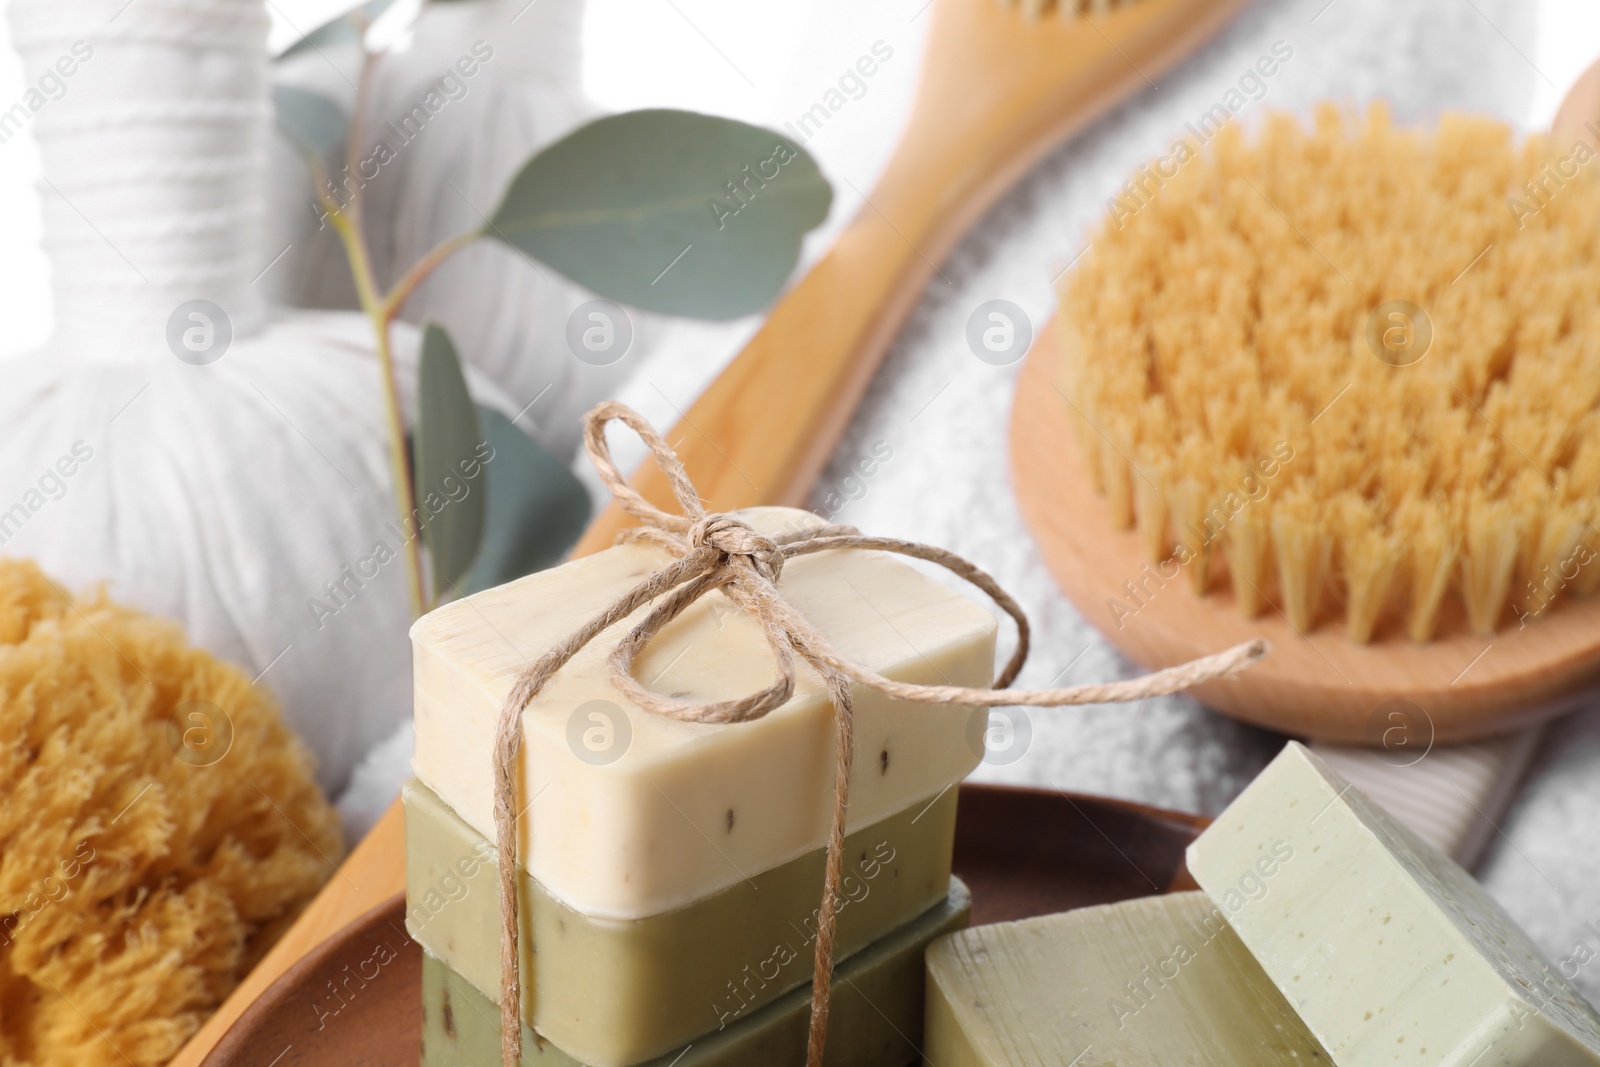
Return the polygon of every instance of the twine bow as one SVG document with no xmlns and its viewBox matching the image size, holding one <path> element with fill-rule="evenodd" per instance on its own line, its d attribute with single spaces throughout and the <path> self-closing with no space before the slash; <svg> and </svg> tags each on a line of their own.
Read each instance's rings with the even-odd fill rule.
<svg viewBox="0 0 1600 1067">
<path fill-rule="evenodd" d="M 930 545 L 863 535 L 850 527 L 820 524 L 773 537 L 763 536 L 734 514 L 707 513 L 674 450 L 641 415 L 619 402 L 603 402 L 585 417 L 585 447 L 609 492 L 641 525 L 621 538 L 657 543 L 674 557 L 522 672 L 502 707 L 496 734 L 494 807 L 501 915 L 501 1017 L 503 1067 L 520 1067 L 521 1042 L 515 787 L 516 764 L 522 740 L 521 713 L 546 682 L 593 638 L 649 603 L 655 605 L 617 644 L 610 658 L 611 681 L 623 695 L 652 713 L 686 721 L 728 723 L 756 720 L 782 705 L 794 691 L 796 654 L 821 675 L 832 697 L 837 733 L 834 802 L 826 856 L 826 874 L 817 930 L 808 1049 L 808 1067 L 820 1067 L 825 1042 L 853 746 L 852 682 L 900 700 L 927 704 L 1056 706 L 1127 701 L 1172 693 L 1244 670 L 1268 652 L 1262 639 L 1132 680 L 1057 689 L 1009 690 L 1028 654 L 1031 628 L 1021 608 L 989 575 L 955 554 Z M 841 656 L 821 633 L 783 599 L 778 587 L 785 562 L 795 557 L 839 548 L 887 551 L 937 563 L 980 588 L 1017 623 L 1017 647 L 991 689 L 917 685 L 891 680 Z M 633 676 L 632 666 L 651 638 L 698 599 L 717 588 L 761 626 L 776 663 L 776 677 L 768 688 L 736 699 L 713 703 L 685 702 L 650 691 Z M 645 441 L 668 480 L 683 513 L 674 514 L 655 507 L 634 490 L 612 460 L 604 432 L 608 421 L 623 421 Z"/>
</svg>

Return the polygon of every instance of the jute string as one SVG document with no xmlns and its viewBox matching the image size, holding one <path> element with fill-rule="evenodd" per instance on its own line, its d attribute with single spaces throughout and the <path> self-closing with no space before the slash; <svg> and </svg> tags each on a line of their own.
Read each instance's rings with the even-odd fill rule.
<svg viewBox="0 0 1600 1067">
<path fill-rule="evenodd" d="M 611 681 L 622 694 L 651 713 L 693 722 L 732 723 L 758 719 L 786 702 L 794 690 L 796 654 L 818 672 L 831 694 L 837 734 L 833 811 L 827 846 L 825 883 L 817 928 L 808 1049 L 808 1067 L 820 1067 L 825 1045 L 853 746 L 852 682 L 908 702 L 979 707 L 994 705 L 1058 706 L 1128 701 L 1175 692 L 1236 673 L 1259 660 L 1269 648 L 1261 639 L 1132 680 L 1055 689 L 1010 690 L 1027 657 L 1031 628 L 1021 608 L 988 574 L 955 554 L 930 545 L 863 535 L 848 526 L 822 525 L 767 538 L 732 514 L 707 513 L 675 452 L 642 416 L 621 403 L 603 402 L 585 417 L 585 446 L 608 491 L 641 526 L 622 536 L 659 545 L 674 557 L 522 672 L 502 707 L 496 735 L 494 804 L 501 915 L 501 1017 L 503 1067 L 519 1067 L 521 1051 L 516 824 L 516 767 L 523 736 L 520 715 L 548 680 L 596 636 L 659 598 L 647 615 L 622 638 L 610 656 Z M 842 548 L 886 551 L 937 563 L 982 589 L 1018 626 L 1017 648 L 991 688 L 917 685 L 891 680 L 841 656 L 821 633 L 783 599 L 778 587 L 784 564 L 793 557 Z M 632 666 L 651 638 L 698 599 L 717 588 L 761 626 L 776 663 L 776 678 L 766 690 L 714 704 L 681 701 L 652 692 L 634 678 Z M 611 420 L 622 421 L 645 441 L 670 484 L 683 513 L 659 510 L 634 490 L 612 460 L 604 431 Z"/>
</svg>

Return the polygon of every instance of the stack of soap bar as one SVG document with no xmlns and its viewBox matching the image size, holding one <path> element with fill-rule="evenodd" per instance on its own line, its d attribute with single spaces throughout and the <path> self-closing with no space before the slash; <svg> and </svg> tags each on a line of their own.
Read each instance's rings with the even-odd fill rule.
<svg viewBox="0 0 1600 1067">
<path fill-rule="evenodd" d="M 921 1052 L 913 1040 L 922 1033 L 924 952 L 933 940 L 967 925 L 971 899 L 963 883 L 952 877 L 947 900 L 844 961 L 836 971 L 830 1014 L 826 1067 L 881 1067 L 916 1062 Z M 752 1012 L 744 1022 L 703 1036 L 681 1048 L 648 1061 L 651 1067 L 805 1067 L 810 1005 L 810 986 L 803 986 Z M 423 955 L 423 1067 L 500 1064 L 500 1021 L 497 1006 L 471 983 L 430 954 Z M 584 1067 L 577 1061 L 524 1026 L 523 1063 L 529 1067 Z"/>
<path fill-rule="evenodd" d="M 1188 866 L 1265 971 L 1341 1067 L 1411 1064 L 1457 1067 L 1593 1067 L 1600 1064 L 1600 1015 L 1578 995 L 1468 873 L 1395 821 L 1298 743 L 1292 743 L 1189 849 Z"/>
<path fill-rule="evenodd" d="M 814 919 L 824 875 L 825 853 L 816 850 L 672 911 L 630 920 L 596 919 L 557 899 L 520 871 L 521 913 L 534 935 L 522 943 L 523 974 L 531 977 L 540 1019 L 579 1020 L 607 1004 L 633 1032 L 694 1035 L 708 1028 L 728 1029 L 755 1004 L 809 981 L 813 973 Z M 500 986 L 498 875 L 491 848 L 424 786 L 413 780 L 404 789 L 409 930 L 434 957 L 480 990 L 492 992 Z M 956 790 L 935 801 L 857 831 L 846 838 L 846 901 L 836 933 L 836 953 L 843 958 L 944 900 L 949 882 Z"/>
<path fill-rule="evenodd" d="M 758 721 L 728 725 L 686 723 L 640 711 L 610 685 L 608 656 L 641 611 L 592 642 L 552 679 L 524 713 L 518 825 L 525 1020 L 542 1048 L 595 1067 L 631 1067 L 717 1035 L 734 1044 L 757 1015 L 808 983 L 834 784 L 834 717 L 820 678 L 803 670 L 788 703 Z M 407 789 L 408 927 L 432 958 L 429 967 L 495 1004 L 499 995 L 498 930 L 491 773 L 494 730 L 501 705 L 522 669 L 669 559 L 659 548 L 627 544 L 444 606 L 415 624 L 416 784 Z M 979 762 L 984 710 L 908 704 L 859 688 L 855 694 L 855 755 L 837 959 L 848 957 L 946 908 L 956 783 Z M 930 684 L 987 685 L 993 668 L 994 620 L 988 611 L 884 554 L 852 551 L 801 556 L 784 567 L 782 592 L 843 654 L 893 679 Z M 725 701 L 769 686 L 774 667 L 760 629 L 714 592 L 665 629 L 635 667 L 638 677 L 657 691 L 690 701 Z M 747 519 L 770 533 L 816 519 L 791 509 L 755 509 Z M 829 1051 L 847 1052 L 848 1036 L 831 1027 Z M 887 1020 L 914 1035 L 921 1015 Z M 759 1057 L 717 1063 L 769 1063 Z"/>
<path fill-rule="evenodd" d="M 1189 893 L 1131 901 L 962 931 L 938 941 L 927 953 L 926 1062 L 940 1067 L 1127 1067 L 1253 1067 L 1257 1065 L 1328 1065 L 1330 1061 L 1204 893 Z"/>
</svg>

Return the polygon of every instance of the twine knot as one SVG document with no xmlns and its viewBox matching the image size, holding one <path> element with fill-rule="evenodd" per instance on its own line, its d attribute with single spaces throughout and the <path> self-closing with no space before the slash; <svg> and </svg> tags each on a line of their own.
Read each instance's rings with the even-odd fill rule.
<svg viewBox="0 0 1600 1067">
<path fill-rule="evenodd" d="M 726 563 L 742 563 L 755 571 L 766 581 L 775 585 L 780 577 L 784 558 L 776 542 L 758 532 L 742 519 L 726 512 L 707 515 L 693 523 L 688 533 L 688 542 L 695 548 L 708 547 L 718 552 L 720 561 Z"/>
<path fill-rule="evenodd" d="M 1232 675 L 1264 657 L 1268 644 L 1260 640 L 1134 679 L 1104 684 L 1037 690 L 1010 690 L 1029 653 L 1030 628 L 1022 609 L 991 576 L 959 556 L 935 546 L 865 535 L 849 527 L 821 523 L 769 538 L 735 515 L 707 513 L 675 452 L 648 422 L 626 405 L 606 401 L 585 416 L 585 445 L 600 477 L 619 505 L 641 524 L 622 538 L 652 542 L 673 557 L 521 673 L 501 711 L 495 742 L 495 818 L 502 931 L 501 1034 L 504 1067 L 519 1067 L 521 1051 L 520 973 L 517 869 L 530 864 L 516 856 L 516 771 L 523 734 L 520 715 L 546 682 L 591 640 L 648 605 L 650 610 L 618 640 L 610 660 L 612 682 L 619 692 L 650 713 L 702 723 L 744 722 L 763 716 L 789 700 L 796 682 L 796 656 L 806 661 L 824 681 L 833 704 L 836 738 L 833 807 L 827 845 L 825 877 L 817 925 L 808 1052 L 808 1067 L 821 1067 L 825 1043 L 853 753 L 853 688 L 859 685 L 903 702 L 981 707 L 992 705 L 1058 706 L 1126 701 L 1167 694 Z M 915 685 L 890 679 L 846 658 L 780 595 L 777 585 L 784 563 L 797 555 L 844 549 L 885 551 L 937 563 L 982 589 L 1017 625 L 1017 646 L 990 688 Z M 652 638 L 697 600 L 718 589 L 761 626 L 774 659 L 775 679 L 768 689 L 714 704 L 681 701 L 653 692 L 635 678 L 632 666 Z M 604 427 L 613 419 L 625 423 L 644 440 L 671 486 L 681 512 L 665 512 L 638 494 L 611 458 Z"/>
</svg>

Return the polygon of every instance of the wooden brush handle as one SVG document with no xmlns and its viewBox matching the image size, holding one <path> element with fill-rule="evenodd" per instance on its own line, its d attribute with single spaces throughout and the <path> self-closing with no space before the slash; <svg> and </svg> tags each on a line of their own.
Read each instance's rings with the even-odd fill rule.
<svg viewBox="0 0 1600 1067">
<path fill-rule="evenodd" d="M 786 294 L 748 345 L 685 413 L 669 437 L 710 511 L 765 504 L 803 505 L 810 486 L 829 457 L 889 345 L 935 267 L 911 244 L 926 239 L 929 221 L 925 204 L 877 195 L 858 214 L 825 257 Z M 632 520 L 612 502 L 590 526 L 573 552 L 581 556 L 607 547 Z M 676 511 L 667 483 L 653 463 L 645 463 L 633 476 L 633 483 L 648 500 Z"/>
<path fill-rule="evenodd" d="M 1146 72 L 1161 72 L 1198 46 L 1241 6 L 1243 0 L 1139 0 L 1097 25 L 1053 17 L 1031 22 L 991 0 L 953 0 L 933 8 L 922 81 L 908 126 L 883 177 L 829 253 L 780 300 L 755 338 L 688 411 L 669 435 L 708 508 L 714 511 L 761 504 L 803 505 L 812 483 L 834 449 L 891 341 L 937 268 L 963 234 L 1048 150 L 1148 83 Z M 609 546 L 631 520 L 613 503 L 597 518 L 573 552 L 580 556 Z M 657 506 L 674 508 L 666 482 L 651 463 L 634 474 L 634 485 Z"/>
</svg>

